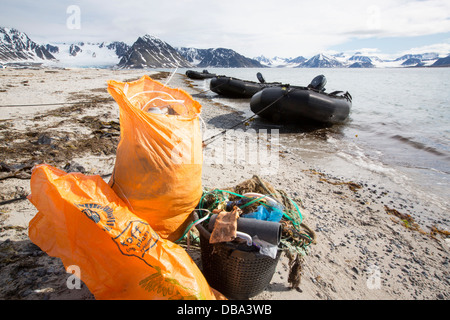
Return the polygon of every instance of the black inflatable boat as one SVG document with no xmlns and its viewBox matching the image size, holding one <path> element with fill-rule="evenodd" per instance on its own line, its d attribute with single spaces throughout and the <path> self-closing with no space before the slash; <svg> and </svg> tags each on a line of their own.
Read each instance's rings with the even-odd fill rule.
<svg viewBox="0 0 450 320">
<path fill-rule="evenodd" d="M 257 82 L 230 77 L 224 76 L 218 76 L 211 79 L 210 86 L 210 90 L 216 93 L 225 97 L 236 98 L 250 98 L 256 93 L 263 89 L 268 87 L 277 86 L 281 85 L 281 83 L 266 83 L 264 79 L 260 73 L 257 73 L 258 80 L 261 82 Z"/>
<path fill-rule="evenodd" d="M 186 76 L 187 76 L 191 79 L 200 80 L 217 77 L 216 76 L 216 74 L 209 73 L 206 69 L 201 72 L 193 70 L 187 70 L 186 72 Z"/>
<path fill-rule="evenodd" d="M 319 85 L 314 88 L 313 82 L 307 87 L 291 86 L 287 85 L 267 88 L 265 88 L 254 95 L 251 100 L 250 105 L 251 110 L 256 114 L 271 121 L 276 122 L 327 123 L 333 124 L 344 122 L 348 117 L 352 104 L 352 96 L 347 92 L 337 91 L 329 93 L 324 92 L 323 86 Z"/>
</svg>

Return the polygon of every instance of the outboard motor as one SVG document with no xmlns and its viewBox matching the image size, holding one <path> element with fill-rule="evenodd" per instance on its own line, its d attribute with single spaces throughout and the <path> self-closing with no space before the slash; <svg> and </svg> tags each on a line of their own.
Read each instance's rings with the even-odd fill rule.
<svg viewBox="0 0 450 320">
<path fill-rule="evenodd" d="M 319 91 L 325 91 L 325 86 L 327 82 L 326 77 L 323 75 L 319 75 L 315 77 L 308 86 L 308 88 L 312 88 Z"/>
<path fill-rule="evenodd" d="M 264 78 L 260 72 L 258 72 L 257 75 L 257 77 L 260 83 L 264 83 L 266 82 Z"/>
</svg>

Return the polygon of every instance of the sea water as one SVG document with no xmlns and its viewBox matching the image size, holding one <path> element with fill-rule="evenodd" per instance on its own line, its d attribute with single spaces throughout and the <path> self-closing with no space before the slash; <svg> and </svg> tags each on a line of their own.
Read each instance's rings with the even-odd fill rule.
<svg viewBox="0 0 450 320">
<path fill-rule="evenodd" d="M 243 68 L 217 69 L 209 68 L 208 72 L 257 82 L 256 72 L 261 72 L 267 82 L 277 82 L 303 86 L 307 86 L 316 75 L 323 74 L 327 78 L 326 93 L 337 90 L 348 91 L 353 97 L 352 110 L 346 123 L 316 130 L 288 129 L 265 122 L 260 122 L 268 128 L 280 128 L 280 144 L 287 150 L 313 166 L 346 180 L 360 181 L 392 188 L 415 199 L 421 199 L 436 206 L 442 216 L 450 218 L 450 68 L 414 68 L 358 69 L 339 68 L 327 69 L 305 68 Z M 208 97 L 215 101 L 228 105 L 242 112 L 241 120 L 252 115 L 248 99 L 229 99 L 219 96 L 208 90 L 210 80 L 193 80 L 193 84 L 201 90 L 205 90 Z M 185 69 L 180 69 L 176 72 L 185 73 Z"/>
</svg>

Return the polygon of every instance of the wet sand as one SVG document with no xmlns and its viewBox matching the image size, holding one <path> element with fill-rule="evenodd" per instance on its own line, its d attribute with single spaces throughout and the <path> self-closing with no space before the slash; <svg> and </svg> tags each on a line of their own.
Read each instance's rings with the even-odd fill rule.
<svg viewBox="0 0 450 320">
<path fill-rule="evenodd" d="M 247 165 L 245 161 L 211 161 L 212 155 L 220 149 L 222 141 L 218 140 L 206 147 L 203 171 L 203 184 L 205 188 L 221 188 L 234 185 L 257 175 L 301 204 L 304 221 L 316 234 L 316 243 L 309 245 L 308 254 L 302 258 L 301 282 L 293 289 L 288 282 L 289 269 L 288 258 L 282 255 L 271 283 L 264 292 L 252 299 L 265 300 L 310 300 L 385 299 L 392 300 L 425 299 L 450 299 L 449 244 L 446 221 L 429 223 L 414 220 L 412 213 L 427 204 L 421 203 L 412 205 L 405 195 L 369 181 L 347 181 L 329 174 L 325 168 L 318 169 L 288 149 L 278 147 L 275 166 L 271 167 L 261 163 Z M 33 165 L 44 162 L 65 170 L 101 175 L 107 182 L 114 166 L 115 150 L 120 137 L 119 111 L 115 102 L 106 91 L 106 80 L 128 81 L 138 79 L 145 73 L 141 70 L 51 69 L 0 69 L 0 89 L 1 105 L 47 104 L 69 103 L 61 105 L 0 108 L 0 248 L 0 299 L 95 299 L 86 286 L 79 290 L 69 290 L 66 285 L 68 276 L 60 260 L 46 255 L 28 239 L 27 230 L 29 222 L 37 212 L 34 206 L 23 198 L 30 193 L 29 179 Z M 182 74 L 174 74 L 169 86 L 183 88 L 202 104 L 202 118 L 206 127 L 205 137 L 230 127 L 242 118 L 238 112 L 205 96 Z M 171 74 L 150 72 L 164 83 Z"/>
</svg>

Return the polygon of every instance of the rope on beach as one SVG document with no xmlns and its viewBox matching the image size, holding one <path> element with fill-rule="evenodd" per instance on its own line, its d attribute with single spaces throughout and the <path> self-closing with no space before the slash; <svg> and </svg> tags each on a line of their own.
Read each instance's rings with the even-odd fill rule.
<svg viewBox="0 0 450 320">
<path fill-rule="evenodd" d="M 19 197 L 3 201 L 0 202 L 0 206 L 12 203 L 23 200 L 25 200 L 28 198 L 25 196 L 21 196 Z"/>
<path fill-rule="evenodd" d="M 32 104 L 26 104 L 8 105 L 0 105 L 0 108 L 13 107 L 23 107 L 42 106 L 49 106 L 62 105 L 66 105 L 81 104 L 92 103 L 92 101 L 80 101 L 76 102 L 68 102 L 54 103 L 50 103 Z"/>
<path fill-rule="evenodd" d="M 0 201 L 0 206 L 1 206 L 12 203 L 28 199 L 26 195 L 23 195 L 18 197 L 2 201 Z M 14 175 L 9 175 L 6 177 L 4 177 L 0 180 L 3 180 L 9 178 L 30 179 L 30 177 L 24 178 L 18 177 Z M 103 178 L 104 178 L 108 177 L 112 175 L 112 173 L 108 173 L 110 174 L 99 175 Z"/>
</svg>

